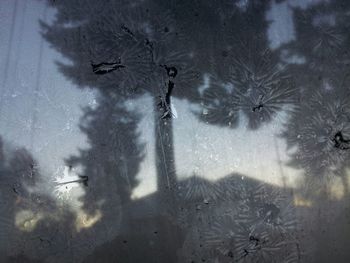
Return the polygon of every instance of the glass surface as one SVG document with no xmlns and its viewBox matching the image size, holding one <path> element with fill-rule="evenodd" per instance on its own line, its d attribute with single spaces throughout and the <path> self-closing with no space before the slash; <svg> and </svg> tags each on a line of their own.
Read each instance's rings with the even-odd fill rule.
<svg viewBox="0 0 350 263">
<path fill-rule="evenodd" d="M 350 0 L 328 0 L 167 0 L 0 0 L 0 262 L 123 262 L 189 263 L 264 262 L 268 263 L 315 262 L 350 262 L 350 207 L 349 203 L 350 163 Z"/>
</svg>

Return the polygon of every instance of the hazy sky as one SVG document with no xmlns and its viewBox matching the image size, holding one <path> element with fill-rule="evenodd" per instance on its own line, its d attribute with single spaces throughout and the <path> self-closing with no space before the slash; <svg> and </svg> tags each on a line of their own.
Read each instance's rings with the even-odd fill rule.
<svg viewBox="0 0 350 263">
<path fill-rule="evenodd" d="M 64 173 L 64 159 L 77 153 L 77 148 L 87 148 L 85 135 L 80 132 L 78 126 L 82 111 L 80 107 L 96 103 L 92 90 L 80 90 L 58 72 L 54 61 L 65 61 L 59 54 L 51 49 L 45 41 L 40 37 L 38 19 L 50 21 L 54 15 L 54 11 L 45 7 L 41 1 L 27 0 L 1 0 L 0 5 L 0 64 L 1 95 L 4 97 L 0 115 L 0 133 L 7 142 L 17 147 L 27 147 L 38 161 L 43 174 L 48 183 Z M 243 119 L 239 128 L 233 130 L 209 125 L 198 121 L 192 113 L 192 107 L 188 102 L 175 99 L 173 103 L 178 113 L 178 118 L 174 120 L 175 153 L 177 170 L 180 177 L 187 177 L 195 174 L 214 181 L 235 172 L 274 184 L 281 185 L 281 174 L 276 149 L 279 151 L 283 172 L 291 186 L 300 173 L 288 168 L 282 164 L 287 161 L 286 144 L 276 137 L 287 117 L 286 113 L 281 113 L 275 120 L 256 131 L 248 131 Z M 129 102 L 131 106 L 135 106 L 144 116 L 141 125 L 141 140 L 146 143 L 147 155 L 138 174 L 140 184 L 134 191 L 133 197 L 140 197 L 156 190 L 154 159 L 154 149 L 152 105 L 151 98 L 145 96 L 142 103 Z M 276 48 L 280 45 L 292 40 L 294 36 L 291 5 L 305 6 L 316 1 L 309 1 L 291 1 L 273 5 L 265 17 L 272 22 L 268 31 L 271 48 Z"/>
</svg>

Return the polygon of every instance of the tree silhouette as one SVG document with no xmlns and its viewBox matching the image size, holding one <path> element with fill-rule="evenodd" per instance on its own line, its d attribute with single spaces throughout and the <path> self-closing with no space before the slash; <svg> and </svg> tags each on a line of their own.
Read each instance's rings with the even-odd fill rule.
<svg viewBox="0 0 350 263">
<path fill-rule="evenodd" d="M 350 107 L 348 100 L 349 92 L 348 64 L 349 56 L 347 49 L 350 40 L 347 33 L 349 28 L 348 19 L 345 14 L 349 7 L 344 1 L 333 1 L 329 3 L 320 3 L 305 10 L 299 9 L 294 9 L 294 21 L 296 32 L 295 40 L 281 47 L 280 52 L 284 60 L 290 63 L 289 70 L 295 77 L 297 87 L 300 93 L 300 100 L 286 128 L 284 135 L 290 148 L 297 146 L 297 151 L 292 154 L 291 166 L 301 167 L 305 170 L 308 184 L 313 189 L 322 189 L 327 192 L 327 188 L 332 179 L 340 175 L 344 180 L 344 187 L 346 192 L 348 188 L 345 178 L 345 169 L 348 165 L 347 161 L 349 154 L 348 148 Z M 293 63 L 293 58 L 298 58 L 299 63 Z"/>
<path fill-rule="evenodd" d="M 285 128 L 283 135 L 291 152 L 291 158 L 290 166 L 298 168 L 302 168 L 305 174 L 305 179 L 301 188 L 302 193 L 313 201 L 313 212 L 305 214 L 307 219 L 316 223 L 309 227 L 311 235 L 317 241 L 314 246 L 317 252 L 313 256 L 315 261 L 325 262 L 334 260 L 345 261 L 349 257 L 347 249 L 343 249 L 343 244 L 349 235 L 349 231 L 343 218 L 348 208 L 347 202 L 349 195 L 347 174 L 349 154 L 348 148 L 350 107 L 349 109 L 349 80 L 348 76 L 349 66 L 349 55 L 348 51 L 349 41 L 349 19 L 346 14 L 349 10 L 349 4 L 345 1 L 322 1 L 304 10 L 300 8 L 294 8 L 295 39 L 280 48 L 281 58 L 288 63 L 289 72 L 295 76 L 295 80 L 300 96 L 297 106 Z M 342 199 L 336 202 L 332 196 L 332 187 L 339 178 L 342 183 L 341 191 Z M 336 251 L 330 247 L 327 240 L 336 239 Z M 334 226 L 329 229 L 321 229 L 325 224 Z M 330 215 L 332 208 L 336 216 Z"/>
<path fill-rule="evenodd" d="M 348 217 L 348 163 L 350 150 L 349 53 L 349 3 L 341 0 L 316 2 L 305 8 L 293 8 L 295 39 L 277 49 L 269 48 L 267 11 L 272 4 L 284 1 L 237 0 L 200 1 L 172 0 L 168 1 L 148 0 L 125 1 L 62 0 L 46 1 L 57 10 L 53 24 L 41 23 L 45 39 L 69 61 L 65 63 L 56 62 L 63 75 L 81 88 L 93 88 L 97 98 L 93 106 L 84 108 L 80 128 L 85 135 L 89 146 L 66 158 L 67 170 L 76 175 L 76 179 L 56 185 L 63 188 L 72 183 L 79 183 L 84 190 L 81 210 L 68 209 L 39 190 L 42 178 L 38 164 L 26 149 L 10 147 L 0 139 L 0 250 L 6 256 L 5 261 L 17 262 L 41 260 L 47 262 L 298 262 L 347 261 Z M 273 122 L 278 113 L 287 111 L 289 115 L 282 138 L 286 139 L 291 159 L 288 165 L 304 170 L 306 184 L 295 190 L 265 184 L 240 174 L 229 174 L 217 181 L 209 181 L 194 173 L 190 178 L 180 180 L 176 171 L 173 139 L 174 97 L 201 107 L 195 114 L 202 122 L 220 127 L 237 128 L 242 120 L 247 120 L 247 128 L 255 132 L 265 124 Z M 156 192 L 135 200 L 130 197 L 138 183 L 138 174 L 147 149 L 140 139 L 142 114 L 130 107 L 130 102 L 135 105 L 143 95 L 152 97 L 151 114 L 145 114 L 154 118 L 155 154 L 158 188 Z M 343 179 L 344 199 L 335 200 L 330 197 L 332 179 Z M 289 192 L 300 194 L 305 187 L 311 200 L 299 200 Z M 16 247 L 16 251 L 10 254 L 10 249 Z M 97 219 L 89 225 L 91 218 Z"/>
<path fill-rule="evenodd" d="M 155 221 L 165 234 L 157 240 L 160 249 L 168 252 L 166 243 L 171 233 L 183 232 L 172 239 L 176 245 L 181 245 L 180 258 L 198 260 L 211 259 L 223 262 L 235 260 L 245 262 L 300 261 L 299 243 L 291 232 L 295 231 L 295 211 L 290 202 L 290 196 L 282 191 L 276 194 L 273 187 L 259 186 L 254 182 L 243 183 L 230 178 L 213 183 L 194 176 L 187 180 L 177 181 L 172 130 L 174 111 L 171 99 L 178 98 L 201 105 L 201 111 L 195 113 L 199 119 L 209 124 L 236 129 L 243 116 L 251 130 L 257 130 L 264 124 L 272 122 L 279 112 L 289 111 L 290 118 L 283 135 L 291 149 L 296 148 L 289 165 L 304 169 L 308 181 L 314 189 L 319 185 L 327 189 L 329 176 L 340 175 L 347 190 L 345 178 L 350 145 L 348 71 L 349 62 L 348 47 L 348 4 L 343 1 L 317 3 L 306 9 L 294 9 L 295 40 L 273 51 L 269 46 L 266 12 L 273 1 L 185 1 L 181 0 L 163 1 L 81 1 L 65 1 L 49 2 L 58 10 L 53 25 L 42 24 L 45 38 L 71 62 L 58 64 L 63 74 L 79 86 L 98 89 L 98 107 L 86 109 L 81 128 L 88 138 L 91 147 L 68 159 L 67 163 L 73 167 L 83 166 L 82 174 L 94 188 L 86 187 L 85 208 L 91 214 L 100 209 L 107 220 L 96 225 L 108 229 L 108 223 L 119 221 L 121 213 L 128 230 L 96 251 L 97 256 L 117 245 L 126 260 L 140 259 L 139 255 L 131 255 L 130 250 L 119 247 L 126 239 L 140 240 L 139 245 L 144 246 L 142 254 L 151 258 L 156 252 L 148 251 L 152 246 L 146 243 L 150 236 L 146 229 L 139 230 L 134 214 L 137 206 L 147 206 L 155 200 L 163 205 L 158 209 L 176 223 L 175 228 L 161 216 L 153 216 L 146 226 L 154 227 Z M 137 185 L 136 175 L 143 156 L 143 147 L 138 138 L 137 127 L 140 117 L 124 105 L 126 101 L 146 94 L 152 97 L 156 141 L 157 193 L 138 201 L 130 201 L 131 190 Z M 198 88 L 202 76 L 209 76 L 208 86 L 203 89 Z M 186 240 L 182 244 L 182 233 Z M 86 260 L 96 260 L 94 256 Z"/>
<path fill-rule="evenodd" d="M 87 261 L 92 261 L 106 250 L 113 254 L 112 247 L 118 250 L 116 254 L 133 263 L 141 257 L 151 258 L 154 253 L 147 241 L 150 237 L 146 229 L 139 229 L 139 224 L 133 224 L 133 216 L 127 214 L 128 209 L 117 210 L 119 206 L 126 208 L 132 203 L 134 212 L 137 201 L 130 203 L 130 193 L 137 183 L 135 179 L 139 163 L 142 159 L 142 148 L 137 140 L 136 125 L 139 120 L 135 114 L 126 109 L 124 102 L 144 94 L 152 95 L 155 120 L 157 183 L 156 199 L 163 204 L 159 210 L 186 230 L 182 232 L 161 216 L 155 216 L 151 222 L 144 220 L 150 228 L 157 224 L 161 232 L 157 241 L 159 261 L 165 259 L 167 255 L 173 255 L 175 248 L 169 249 L 169 236 L 172 236 L 173 245 L 182 246 L 182 234 L 190 233 L 185 241 L 192 245 L 195 238 L 191 233 L 203 230 L 212 210 L 211 203 L 220 200 L 223 195 L 226 201 L 215 211 L 216 215 L 239 203 L 238 209 L 245 219 L 239 219 L 232 213 L 231 227 L 235 228 L 238 238 L 240 226 L 236 221 L 252 218 L 259 214 L 258 222 L 243 223 L 258 226 L 280 224 L 275 222 L 283 212 L 276 200 L 259 202 L 252 197 L 244 201 L 242 193 L 229 188 L 224 184 L 214 184 L 195 177 L 180 183 L 176 178 L 172 131 L 172 119 L 174 114 L 171 99 L 175 97 L 204 105 L 203 116 L 198 116 L 211 124 L 235 127 L 238 121 L 238 114 L 241 110 L 249 120 L 249 128 L 256 129 L 263 123 L 268 121 L 287 104 L 292 104 L 293 86 L 276 54 L 269 50 L 266 33 L 267 25 L 265 17 L 269 2 L 251 1 L 245 6 L 238 5 L 238 1 L 222 1 L 216 3 L 209 1 L 139 1 L 131 3 L 124 1 L 111 1 L 103 3 L 94 1 L 61 1 L 52 3 L 58 11 L 53 25 L 42 24 L 45 38 L 62 54 L 69 59 L 70 63 L 58 65 L 64 75 L 80 86 L 95 88 L 99 91 L 98 107 L 86 110 L 81 130 L 87 135 L 91 148 L 81 151 L 79 155 L 66 161 L 74 167 L 82 165 L 84 174 L 95 190 L 88 188 L 84 199 L 87 209 L 92 215 L 98 208 L 104 211 L 106 218 L 116 218 L 122 211 L 128 230 L 96 251 Z M 204 74 L 215 76 L 201 98 L 197 85 L 200 76 L 193 71 L 192 66 Z M 278 240 L 269 232 L 260 231 L 257 238 L 267 236 L 275 241 L 271 246 L 281 252 L 279 245 L 286 237 Z M 236 258 L 247 250 L 253 240 L 248 241 L 249 245 L 244 244 L 236 249 L 229 245 Z M 141 244 L 142 255 L 120 246 L 131 242 L 137 252 Z M 211 250 L 228 259 L 227 254 L 216 247 Z M 106 184 L 112 187 L 110 196 L 106 198 Z M 250 230 L 242 233 L 241 238 L 245 241 Z M 211 208 L 202 213 L 203 205 Z M 139 201 L 146 206 L 148 198 Z M 171 256 L 168 261 L 176 261 L 176 257 Z"/>
<path fill-rule="evenodd" d="M 65 161 L 72 167 L 82 168 L 81 174 L 88 179 L 88 186 L 84 187 L 85 191 L 83 198 L 83 209 L 93 216 L 97 211 L 101 211 L 103 219 L 96 225 L 100 225 L 98 232 L 104 235 L 101 239 L 108 237 L 114 237 L 116 233 L 115 231 L 119 231 L 118 222 L 123 219 L 124 223 L 124 229 L 128 226 L 130 219 L 126 213 L 124 208 L 130 206 L 132 190 L 137 186 L 138 182 L 136 178 L 144 153 L 144 147 L 139 141 L 139 134 L 137 126 L 139 121 L 139 116 L 134 112 L 127 110 L 124 102 L 111 90 L 100 91 L 97 101 L 97 106 L 85 108 L 85 113 L 82 119 L 81 129 L 87 136 L 89 145 L 88 149 L 80 150 L 79 155 L 71 157 Z"/>
<path fill-rule="evenodd" d="M 265 12 L 269 6 L 269 2 L 261 2 L 249 1 L 244 11 L 238 11 L 226 23 L 234 26 L 225 31 L 225 43 L 230 49 L 224 54 L 227 58 L 226 63 L 226 70 L 220 73 L 221 77 L 217 77 L 215 73 L 211 78 L 209 88 L 204 91 L 201 97 L 202 101 L 203 109 L 197 116 L 202 120 L 211 124 L 234 128 L 238 125 L 240 111 L 248 120 L 248 127 L 251 129 L 256 129 L 260 127 L 262 123 L 270 122 L 275 115 L 295 103 L 295 89 L 292 78 L 286 68 L 286 63 L 281 63 L 277 52 L 270 51 L 267 35 L 267 29 L 268 23 L 265 17 Z M 220 64 L 221 57 L 215 56 L 219 60 L 215 63 Z"/>
<path fill-rule="evenodd" d="M 41 189 L 43 178 L 39 170 L 39 164 L 26 149 L 12 146 L 8 143 L 4 143 L 0 137 L 0 209 L 1 213 L 0 220 L 0 250 L 3 254 L 2 261 L 7 262 L 38 262 L 53 256 L 59 258 L 57 254 L 61 253 L 65 249 L 63 244 L 67 242 L 67 236 L 74 232 L 73 219 L 72 215 L 67 209 L 59 209 L 58 205 L 53 198 Z M 68 255 L 60 255 L 67 259 Z"/>
<path fill-rule="evenodd" d="M 72 62 L 72 64 L 59 64 L 60 68 L 65 75 L 81 86 L 87 86 L 112 91 L 121 98 L 134 98 L 145 93 L 151 95 L 154 100 L 153 107 L 155 116 L 156 158 L 158 190 L 163 191 L 175 188 L 176 180 L 173 148 L 171 96 L 183 97 L 192 91 L 191 82 L 196 79 L 196 75 L 187 65 L 190 58 L 187 53 L 182 51 L 183 44 L 180 29 L 170 12 L 160 8 L 151 1 L 129 3 L 125 1 L 111 1 L 107 3 L 97 3 L 93 1 L 84 2 L 84 12 L 80 8 L 83 2 L 75 1 L 63 1 L 58 3 L 52 3 L 58 10 L 55 22 L 51 26 L 43 24 L 45 31 L 44 35 L 51 44 Z"/>
<path fill-rule="evenodd" d="M 34 187 L 39 179 L 38 177 L 37 164 L 27 150 L 21 148 L 14 150 L 9 147 L 5 147 L 0 137 L 0 192 L 1 198 L 0 241 L 0 249 L 4 249 L 5 255 L 7 255 L 14 244 L 20 240 L 18 236 L 11 236 L 10 233 L 15 231 L 14 219 L 17 211 L 25 208 L 38 211 L 42 205 L 42 201 L 39 195 L 28 190 Z"/>
</svg>

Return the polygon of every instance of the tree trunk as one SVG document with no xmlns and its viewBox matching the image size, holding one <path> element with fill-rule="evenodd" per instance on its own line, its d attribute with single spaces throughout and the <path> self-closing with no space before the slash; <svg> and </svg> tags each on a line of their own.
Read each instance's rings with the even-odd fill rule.
<svg viewBox="0 0 350 263">
<path fill-rule="evenodd" d="M 174 153 L 173 130 L 173 121 L 171 117 L 164 119 L 161 118 L 163 112 L 159 110 L 158 103 L 160 101 L 154 100 L 155 124 L 155 155 L 157 178 L 157 189 L 160 195 L 164 197 L 168 197 L 173 198 L 173 195 L 176 189 L 176 174 Z M 169 100 L 169 106 L 170 104 L 170 98 Z"/>
</svg>

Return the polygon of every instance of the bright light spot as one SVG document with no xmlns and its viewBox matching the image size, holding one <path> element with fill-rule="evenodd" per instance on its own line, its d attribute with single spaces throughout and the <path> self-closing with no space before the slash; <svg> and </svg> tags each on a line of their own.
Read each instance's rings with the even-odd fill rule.
<svg viewBox="0 0 350 263">
<path fill-rule="evenodd" d="M 66 183 L 69 182 L 74 181 L 78 179 L 79 178 L 75 172 L 74 169 L 67 166 L 65 166 L 63 172 L 61 167 L 57 169 L 56 173 L 55 174 L 55 185 L 56 183 L 55 190 L 55 194 L 57 198 L 62 200 L 66 200 L 70 199 L 70 195 L 72 190 L 75 188 L 81 188 L 81 186 L 77 183 Z"/>
<path fill-rule="evenodd" d="M 95 215 L 89 215 L 82 210 L 81 210 L 77 213 L 76 222 L 76 228 L 79 233 L 82 229 L 89 228 L 96 224 L 102 217 L 102 213 L 98 209 L 95 213 Z"/>
<path fill-rule="evenodd" d="M 344 197 L 345 191 L 345 187 L 344 187 L 342 178 L 338 177 L 335 177 L 330 185 L 330 194 L 331 198 L 336 200 L 340 200 Z"/>
<path fill-rule="evenodd" d="M 21 210 L 23 211 L 19 211 L 15 216 L 15 223 L 16 227 L 22 231 L 30 232 L 34 230 L 37 224 L 43 217 L 44 216 L 40 213 L 35 213 L 29 210 Z"/>
<path fill-rule="evenodd" d="M 311 207 L 312 205 L 312 201 L 310 200 L 305 199 L 300 196 L 296 195 L 294 197 L 294 206 L 305 207 Z"/>
</svg>

